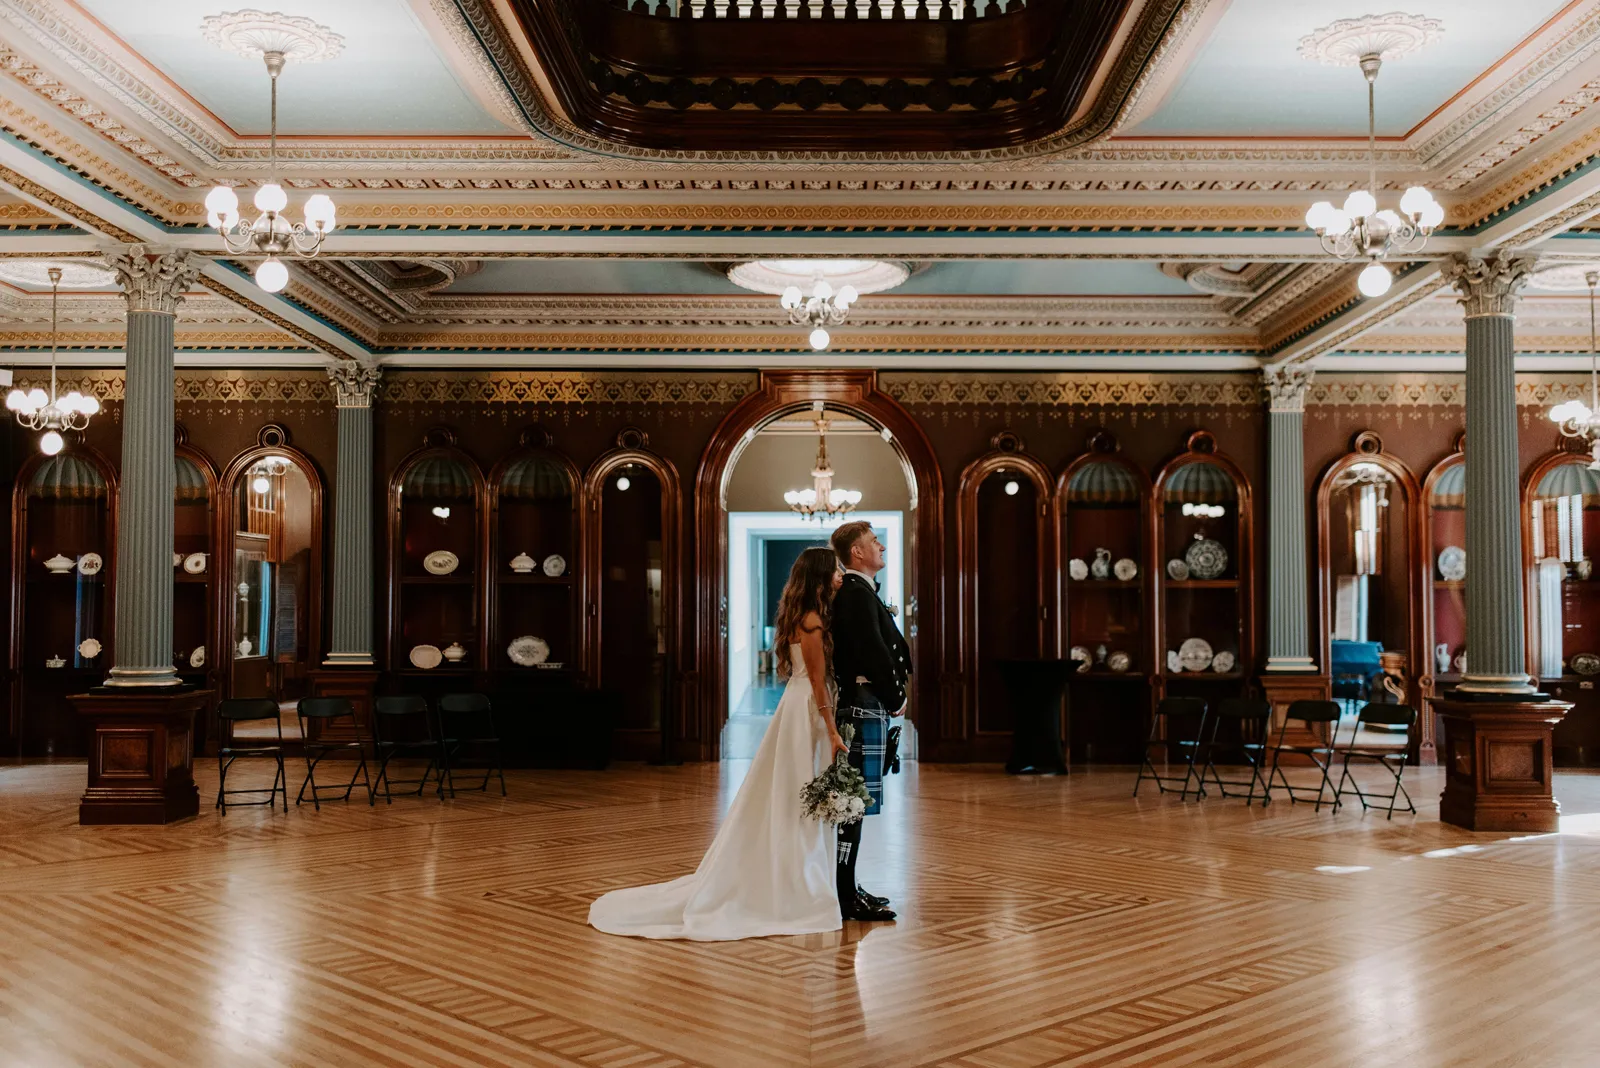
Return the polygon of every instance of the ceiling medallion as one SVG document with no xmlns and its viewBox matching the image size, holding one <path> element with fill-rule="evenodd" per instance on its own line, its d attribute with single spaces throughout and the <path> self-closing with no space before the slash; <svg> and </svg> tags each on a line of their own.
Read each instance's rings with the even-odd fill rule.
<svg viewBox="0 0 1600 1068">
<path fill-rule="evenodd" d="M 43 288 L 52 286 L 53 271 L 59 273 L 59 282 L 55 283 L 62 289 L 93 289 L 111 287 L 116 284 L 115 275 L 110 269 L 94 261 L 79 260 L 6 259 L 0 261 L 0 279 L 17 285 Z"/>
<path fill-rule="evenodd" d="M 909 265 L 896 261 L 856 260 L 761 260 L 737 264 L 728 270 L 729 280 L 745 288 L 760 292 L 780 295 L 780 304 L 787 311 L 791 324 L 811 327 L 809 341 L 815 351 L 826 349 L 832 340 L 826 328 L 844 323 L 850 307 L 862 295 L 887 290 L 903 284 L 911 273 Z"/>
<path fill-rule="evenodd" d="M 1328 201 L 1315 202 L 1306 213 L 1306 225 L 1316 232 L 1325 251 L 1339 260 L 1368 259 L 1356 282 L 1361 295 L 1377 298 L 1390 290 L 1393 275 L 1383 261 L 1390 253 L 1413 254 L 1422 251 L 1434 229 L 1444 220 L 1444 210 L 1423 186 L 1410 186 L 1399 200 L 1399 212 L 1386 208 L 1379 211 L 1376 199 L 1375 84 L 1383 60 L 1411 53 L 1436 39 L 1443 30 L 1440 21 L 1396 12 L 1385 15 L 1341 20 L 1313 32 L 1300 42 L 1300 55 L 1331 65 L 1358 65 L 1368 84 L 1369 186 L 1351 192 L 1340 209 Z"/>
<path fill-rule="evenodd" d="M 288 283 L 288 271 L 278 256 L 316 257 L 327 233 L 336 227 L 335 205 L 327 194 L 315 194 L 305 202 L 303 223 L 292 223 L 282 214 L 289 201 L 278 181 L 276 167 L 277 87 L 280 74 L 288 61 L 315 62 L 334 57 L 343 49 L 343 37 L 306 18 L 248 10 L 207 17 L 200 26 L 207 39 L 222 48 L 247 56 L 262 55 L 270 79 L 270 136 L 268 181 L 256 190 L 252 202 L 260 214 L 251 221 L 240 216 L 238 195 L 227 185 L 215 185 L 205 199 L 209 225 L 218 232 L 230 256 L 261 255 L 265 257 L 255 270 L 255 281 L 265 292 L 281 292 Z"/>
<path fill-rule="evenodd" d="M 200 29 L 206 39 L 218 47 L 252 59 L 264 53 L 280 52 L 287 62 L 317 62 L 335 57 L 343 50 L 344 37 L 310 19 L 278 12 L 266 12 L 254 9 L 243 9 L 209 16 L 202 20 Z"/>
<path fill-rule="evenodd" d="M 1303 37 L 1299 43 L 1300 55 L 1304 58 L 1334 66 L 1359 66 L 1364 56 L 1376 55 L 1386 60 L 1398 59 L 1435 42 L 1444 30 L 1441 20 L 1399 12 L 1391 13 L 1338 20 Z"/>
</svg>

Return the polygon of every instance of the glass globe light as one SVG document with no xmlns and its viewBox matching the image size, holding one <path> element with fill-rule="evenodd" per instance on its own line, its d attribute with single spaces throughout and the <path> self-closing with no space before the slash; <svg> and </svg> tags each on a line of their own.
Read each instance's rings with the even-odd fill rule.
<svg viewBox="0 0 1600 1068">
<path fill-rule="evenodd" d="M 1376 208 L 1376 201 L 1372 194 L 1365 190 L 1357 190 L 1349 194 L 1343 206 L 1345 212 L 1355 218 L 1363 218 L 1373 213 Z"/>
<path fill-rule="evenodd" d="M 1570 421 L 1587 422 L 1593 414 L 1587 406 L 1578 400 L 1573 399 L 1556 406 L 1549 411 L 1548 416 L 1553 422 L 1562 423 Z"/>
<path fill-rule="evenodd" d="M 42 452 L 46 455 L 54 456 L 60 452 L 64 446 L 64 439 L 56 430 L 49 430 L 43 434 L 39 440 L 39 446 Z"/>
<path fill-rule="evenodd" d="M 1335 210 L 1330 201 L 1317 201 L 1311 205 L 1306 214 L 1305 219 L 1307 227 L 1315 231 L 1322 232 L 1327 231 L 1329 222 Z"/>
<path fill-rule="evenodd" d="M 270 480 L 264 476 L 259 475 L 254 478 L 251 484 L 253 491 L 259 495 L 264 495 L 268 493 L 270 489 Z"/>
<path fill-rule="evenodd" d="M 833 295 L 833 289 L 830 283 L 824 279 L 819 279 L 816 283 L 813 290 L 813 295 L 819 299 L 825 300 Z"/>
<path fill-rule="evenodd" d="M 255 279 L 259 286 L 267 292 L 274 293 L 281 292 L 286 286 L 288 279 L 288 272 L 283 263 L 274 258 L 269 258 L 261 263 L 256 270 Z"/>
<path fill-rule="evenodd" d="M 27 402 L 27 396 L 25 392 L 18 388 L 14 388 L 6 395 L 5 405 L 8 410 L 17 411 L 23 408 Z"/>
<path fill-rule="evenodd" d="M 1014 479 L 1006 482 L 1004 486 L 1004 492 L 1009 496 L 1014 496 L 1019 492 L 1020 486 Z"/>
<path fill-rule="evenodd" d="M 1437 227 L 1443 221 L 1445 214 L 1444 207 L 1435 201 L 1431 201 L 1421 212 L 1417 224 L 1426 229 L 1431 230 Z"/>
<path fill-rule="evenodd" d="M 1348 212 L 1335 208 L 1330 211 L 1326 219 L 1326 232 L 1328 236 L 1338 237 L 1348 232 L 1352 226 L 1352 219 Z"/>
<path fill-rule="evenodd" d="M 809 337 L 809 341 L 814 350 L 819 351 L 826 349 L 830 342 L 830 335 L 824 328 L 818 327 L 812 331 Z"/>
<path fill-rule="evenodd" d="M 1391 209 L 1385 209 L 1377 212 L 1375 217 L 1383 222 L 1392 230 L 1398 229 L 1402 225 L 1402 221 L 1399 215 Z"/>
<path fill-rule="evenodd" d="M 846 284 L 839 289 L 836 298 L 836 303 L 841 307 L 847 307 L 859 298 L 859 293 L 853 285 Z"/>
<path fill-rule="evenodd" d="M 79 411 L 86 416 L 94 416 L 100 409 L 100 404 L 97 398 L 91 394 L 83 394 L 79 402 Z"/>
<path fill-rule="evenodd" d="M 36 410 L 44 408 L 49 402 L 49 398 L 41 388 L 36 387 L 27 393 L 27 405 L 29 409 Z"/>
<path fill-rule="evenodd" d="M 1358 289 L 1366 297 L 1377 297 L 1383 295 L 1390 289 L 1392 281 L 1391 273 L 1382 263 L 1373 262 L 1363 269 L 1358 278 Z"/>
<path fill-rule="evenodd" d="M 326 233 L 335 227 L 336 211 L 333 201 L 326 194 L 316 194 L 308 199 L 305 206 L 305 220 L 308 228 L 318 233 Z"/>
<path fill-rule="evenodd" d="M 1410 216 L 1415 217 L 1419 216 L 1427 206 L 1434 202 L 1431 194 L 1424 188 L 1420 186 L 1412 186 L 1407 189 L 1400 200 L 1400 210 Z"/>
<path fill-rule="evenodd" d="M 254 195 L 253 202 L 259 211 L 276 213 L 281 212 L 287 206 L 287 196 L 282 187 L 275 183 L 267 183 L 258 188 Z"/>
<path fill-rule="evenodd" d="M 204 202 L 208 213 L 208 221 L 215 229 L 228 229 L 238 221 L 238 198 L 234 190 L 226 186 L 217 186 L 210 190 Z"/>
<path fill-rule="evenodd" d="M 616 483 L 616 488 L 620 491 L 627 491 L 631 486 L 631 480 L 625 475 L 617 478 Z"/>
<path fill-rule="evenodd" d="M 79 411 L 82 403 L 82 394 L 74 390 L 69 392 L 64 396 L 58 399 L 57 405 L 63 412 L 72 413 Z"/>
<path fill-rule="evenodd" d="M 786 309 L 791 309 L 799 307 L 803 299 L 800 289 L 796 286 L 791 285 L 783 291 L 780 302 L 782 307 Z"/>
</svg>

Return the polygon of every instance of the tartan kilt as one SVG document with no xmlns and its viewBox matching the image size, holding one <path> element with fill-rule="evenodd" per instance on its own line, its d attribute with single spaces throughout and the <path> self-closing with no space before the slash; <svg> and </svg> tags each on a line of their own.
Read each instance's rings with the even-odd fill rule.
<svg viewBox="0 0 1600 1068">
<path fill-rule="evenodd" d="M 854 707 L 840 707 L 836 724 L 842 729 L 846 724 L 855 728 L 855 734 L 851 741 L 848 759 L 850 764 L 862 773 L 871 800 L 865 811 L 865 815 L 879 814 L 882 804 L 885 749 L 888 726 L 888 715 L 879 702 L 868 693 L 863 693 L 859 705 Z"/>
</svg>

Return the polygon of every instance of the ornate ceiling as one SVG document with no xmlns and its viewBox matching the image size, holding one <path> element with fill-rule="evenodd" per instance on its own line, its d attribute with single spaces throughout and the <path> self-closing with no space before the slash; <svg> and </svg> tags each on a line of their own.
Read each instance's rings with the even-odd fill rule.
<svg viewBox="0 0 1600 1068">
<path fill-rule="evenodd" d="M 1107 367 L 1234 369 L 1298 358 L 1430 366 L 1460 350 L 1460 313 L 1443 293 L 1436 257 L 1473 248 L 1526 247 L 1555 262 L 1600 261 L 1600 108 L 1600 1 L 1506 5 L 1480 0 L 1410 4 L 1445 27 L 1429 48 L 1386 65 L 1379 87 L 1379 187 L 1427 184 L 1447 208 L 1446 225 L 1384 298 L 1357 299 L 1348 267 L 1328 260 L 1301 221 L 1307 204 L 1365 184 L 1366 119 L 1359 73 L 1302 59 L 1295 42 L 1320 25 L 1373 10 L 1348 0 L 1141 0 L 1098 7 L 1114 26 L 1091 61 L 1078 60 L 1072 104 L 1043 128 L 1014 128 L 986 145 L 914 134 L 917 109 L 818 104 L 835 124 L 902 115 L 896 134 L 862 142 L 843 132 L 786 143 L 804 109 L 646 100 L 630 123 L 710 112 L 771 128 L 725 142 L 687 142 L 667 120 L 638 137 L 583 115 L 551 42 L 530 31 L 534 0 L 282 0 L 273 7 L 327 25 L 347 39 L 338 57 L 287 68 L 280 85 L 280 174 L 295 202 L 317 189 L 336 198 L 340 222 L 318 262 L 293 264 L 285 293 L 264 294 L 204 226 L 203 195 L 217 181 L 248 187 L 266 178 L 266 79 L 258 63 L 215 48 L 198 28 L 216 0 L 0 0 L 0 257 L 94 257 L 123 242 L 185 247 L 204 259 L 201 286 L 179 318 L 184 359 L 232 366 L 356 359 L 407 365 L 747 366 L 816 361 L 774 300 L 729 287 L 715 271 L 743 257 L 892 257 L 921 267 L 907 287 L 861 299 L 826 357 L 835 363 L 952 368 Z M 1523 346 L 1558 357 L 1588 349 L 1586 296 L 1537 292 L 1523 302 Z M 122 327 L 113 293 L 63 294 L 63 341 L 83 363 L 116 362 Z M 0 345 L 13 363 L 37 361 L 48 344 L 48 296 L 38 288 L 0 280 Z M 923 33 L 918 20 L 841 20 L 834 32 Z M 1057 0 L 1005 12 L 1042 18 Z"/>
</svg>

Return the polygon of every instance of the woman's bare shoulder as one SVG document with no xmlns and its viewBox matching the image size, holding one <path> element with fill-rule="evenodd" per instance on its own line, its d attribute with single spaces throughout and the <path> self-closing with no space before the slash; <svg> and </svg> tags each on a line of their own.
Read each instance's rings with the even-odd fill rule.
<svg viewBox="0 0 1600 1068">
<path fill-rule="evenodd" d="M 800 622 L 800 630 L 805 633 L 814 633 L 819 632 L 822 628 L 822 621 L 820 615 L 814 611 L 810 611 L 803 616 Z"/>
</svg>

